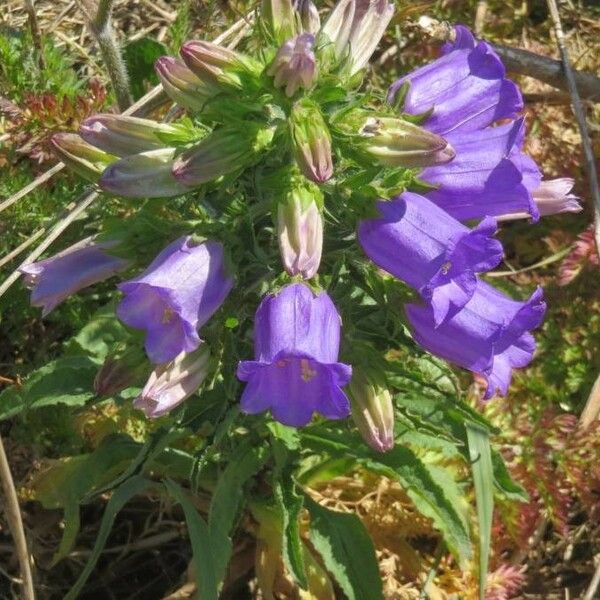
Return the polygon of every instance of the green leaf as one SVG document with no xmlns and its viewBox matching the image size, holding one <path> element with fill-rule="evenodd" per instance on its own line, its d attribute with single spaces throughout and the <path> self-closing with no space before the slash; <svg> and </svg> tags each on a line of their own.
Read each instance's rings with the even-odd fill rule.
<svg viewBox="0 0 600 600">
<path fill-rule="evenodd" d="M 164 45 L 157 41 L 151 38 L 143 38 L 129 43 L 124 47 L 123 52 L 124 58 L 130 78 L 130 84 L 132 93 L 135 99 L 139 99 L 146 92 L 145 85 L 146 82 L 152 85 L 158 84 L 158 78 L 154 69 L 154 64 L 158 58 L 169 53 Z"/>
<path fill-rule="evenodd" d="M 237 448 L 236 452 L 219 479 L 211 502 L 208 521 L 216 582 L 219 587 L 225 576 L 232 549 L 230 534 L 244 499 L 244 484 L 261 469 L 267 458 L 267 452 L 264 447 L 252 448 L 245 445 Z"/>
<path fill-rule="evenodd" d="M 310 514 L 310 541 L 322 558 L 326 568 L 336 580 L 342 590 L 349 600 L 378 600 L 383 598 L 382 585 L 376 556 L 373 544 L 361 520 L 356 515 L 332 511 L 321 506 L 306 496 L 306 506 Z"/>
<path fill-rule="evenodd" d="M 407 447 L 397 446 L 384 454 L 372 454 L 369 458 L 365 458 L 360 462 L 369 470 L 396 480 L 400 483 L 414 503 L 417 509 L 424 515 L 432 519 L 434 526 L 441 531 L 449 548 L 459 561 L 462 566 L 472 553 L 467 522 L 456 506 L 456 499 L 465 498 L 451 476 L 446 478 L 443 487 L 439 485 L 427 466 Z"/>
<path fill-rule="evenodd" d="M 290 473 L 286 472 L 275 482 L 274 491 L 275 498 L 283 517 L 283 537 L 282 548 L 285 565 L 300 586 L 305 590 L 308 586 L 308 582 L 300 532 L 299 518 L 304 502 L 304 496 L 296 492 L 296 485 Z"/>
<path fill-rule="evenodd" d="M 64 600 L 75 600 L 79 594 L 93 570 L 108 539 L 111 530 L 117 515 L 129 500 L 134 496 L 140 494 L 154 484 L 150 481 L 140 476 L 135 476 L 125 482 L 114 492 L 106 506 L 94 546 L 91 554 L 84 568 L 76 582 L 64 598 Z"/>
<path fill-rule="evenodd" d="M 501 455 L 498 451 L 492 450 L 492 462 L 494 473 L 494 482 L 497 490 L 507 499 L 513 501 L 528 502 L 529 498 L 527 491 L 512 478 Z"/>
<path fill-rule="evenodd" d="M 198 598 L 205 600 L 218 600 L 218 587 L 216 578 L 212 544 L 208 526 L 182 488 L 173 481 L 167 480 L 163 483 L 170 494 L 183 508 L 193 553 L 193 566 L 198 589 Z"/>
<path fill-rule="evenodd" d="M 12 417 L 25 410 L 31 410 L 58 404 L 63 404 L 75 407 L 82 406 L 89 400 L 94 397 L 93 382 L 99 367 L 98 363 L 86 356 L 65 356 L 47 364 L 31 374 L 20 390 L 14 387 L 8 388 L 0 394 L 0 420 Z"/>
<path fill-rule="evenodd" d="M 494 474 L 492 464 L 489 436 L 488 432 L 473 425 L 466 425 L 470 457 L 475 489 L 478 525 L 479 531 L 479 600 L 485 600 L 485 591 L 487 574 L 489 563 L 489 558 L 494 500 L 493 496 L 494 482 Z"/>
</svg>

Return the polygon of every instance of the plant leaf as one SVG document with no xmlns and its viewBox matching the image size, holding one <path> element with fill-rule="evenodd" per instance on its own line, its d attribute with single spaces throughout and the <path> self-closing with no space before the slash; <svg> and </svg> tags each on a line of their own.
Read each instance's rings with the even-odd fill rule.
<svg viewBox="0 0 600 600">
<path fill-rule="evenodd" d="M 378 600 L 383 598 L 382 585 L 373 543 L 361 520 L 355 515 L 332 511 L 321 506 L 306 496 L 306 506 L 310 514 L 310 541 L 322 558 L 326 568 L 335 579 L 349 600 Z"/>
</svg>

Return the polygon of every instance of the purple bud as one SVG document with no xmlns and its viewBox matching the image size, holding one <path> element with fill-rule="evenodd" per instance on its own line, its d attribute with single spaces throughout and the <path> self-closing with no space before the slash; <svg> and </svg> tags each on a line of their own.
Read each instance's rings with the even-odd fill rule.
<svg viewBox="0 0 600 600">
<path fill-rule="evenodd" d="M 409 321 L 414 329 L 413 338 L 430 353 L 445 359 L 484 377 L 488 386 L 484 398 L 489 399 L 498 391 L 505 396 L 510 383 L 513 368 L 524 367 L 531 361 L 535 350 L 535 340 L 529 331 L 539 326 L 543 318 L 546 306 L 542 299 L 542 291 L 539 287 L 526 302 L 515 301 L 480 280 L 470 301 L 450 319 L 436 327 L 433 309 L 429 306 L 407 305 L 406 310 Z"/>
<path fill-rule="evenodd" d="M 221 305 L 231 290 L 234 281 L 226 270 L 223 246 L 220 242 L 208 241 L 194 245 L 190 236 L 179 239 L 167 246 L 153 261 L 147 269 L 136 278 L 122 283 L 118 286 L 125 296 L 117 308 L 117 316 L 130 327 L 146 331 L 145 349 L 152 363 L 164 363 L 172 360 L 182 352 L 190 352 L 199 347 L 200 341 L 197 330 L 208 320 Z"/>
<path fill-rule="evenodd" d="M 82 139 L 79 135 L 70 133 L 57 133 L 52 136 L 50 141 L 52 149 L 61 161 L 77 174 L 89 181 L 96 183 L 104 170 L 108 165 L 117 160 L 116 156 L 107 153 L 91 145 Z"/>
<path fill-rule="evenodd" d="M 364 441 L 377 452 L 385 452 L 391 450 L 394 445 L 394 411 L 391 394 L 375 377 L 369 376 L 361 370 L 354 369 L 349 388 L 352 410 L 352 417 Z"/>
<path fill-rule="evenodd" d="M 348 42 L 349 49 L 348 64 L 349 74 L 352 75 L 365 67 L 379 43 L 394 13 L 394 5 L 386 0 L 357 0 L 355 13 Z"/>
<path fill-rule="evenodd" d="M 432 305 L 436 326 L 454 314 L 467 303 L 474 293 L 477 283 L 476 273 L 488 271 L 495 267 L 503 257 L 502 243 L 492 238 L 496 231 L 496 221 L 492 218 L 485 219 L 476 227 L 470 230 L 426 198 L 411 192 L 406 192 L 392 201 L 376 203 L 382 217 L 363 221 L 359 226 L 358 237 L 365 252 L 374 263 L 418 290 L 422 297 Z"/>
<path fill-rule="evenodd" d="M 314 277 L 318 270 L 321 258 L 323 239 L 323 218 L 321 212 L 323 197 L 317 186 L 313 185 L 298 185 L 292 184 L 291 188 L 277 204 L 277 227 L 279 246 L 284 267 L 288 274 L 292 276 L 299 275 L 306 279 Z"/>
<path fill-rule="evenodd" d="M 110 114 L 98 114 L 84 120 L 80 127 L 80 134 L 83 139 L 94 146 L 112 154 L 121 157 L 165 147 L 165 143 L 160 136 L 179 137 L 185 140 L 185 132 L 180 126 L 157 122 L 152 120 L 129 116 Z"/>
<path fill-rule="evenodd" d="M 238 379 L 248 382 L 241 398 L 242 411 L 251 414 L 256 414 L 270 409 L 274 419 L 284 424 L 299 427 L 307 424 L 315 411 L 330 419 L 344 419 L 350 412 L 349 401 L 341 388 L 348 383 L 351 377 L 351 366 L 338 362 L 340 335 L 340 317 L 331 299 L 325 292 L 315 295 L 310 288 L 303 284 L 293 284 L 285 287 L 276 294 L 271 294 L 264 298 L 256 314 L 254 335 L 255 351 L 255 361 L 240 361 L 237 372 Z"/>
<path fill-rule="evenodd" d="M 148 418 L 157 418 L 166 414 L 179 405 L 195 392 L 201 386 L 209 371 L 210 352 L 204 343 L 198 350 L 192 353 L 181 352 L 173 361 L 159 365 L 153 370 L 141 393 L 134 401 L 135 408 L 142 410 Z"/>
<path fill-rule="evenodd" d="M 321 25 L 319 13 L 314 3 L 310 0 L 294 0 L 294 8 L 299 18 L 302 32 L 316 34 L 320 31 Z"/>
<path fill-rule="evenodd" d="M 237 87 L 241 86 L 240 80 L 232 71 L 235 67 L 240 68 L 249 63 L 249 59 L 234 51 L 213 43 L 204 41 L 188 41 L 182 47 L 180 53 L 185 64 L 199 79 L 218 92 L 224 87 L 232 86 Z"/>
<path fill-rule="evenodd" d="M 268 75 L 274 76 L 274 83 L 276 87 L 285 87 L 286 96 L 292 97 L 300 87 L 308 89 L 313 85 L 316 77 L 316 63 L 313 48 L 315 38 L 313 34 L 305 33 L 294 37 L 284 43 L 279 49 L 267 72 Z"/>
<path fill-rule="evenodd" d="M 155 69 L 165 92 L 171 99 L 183 107 L 193 112 L 201 111 L 204 107 L 208 99 L 216 93 L 215 89 L 208 86 L 192 73 L 181 60 L 166 56 L 158 59 L 155 64 Z"/>
<path fill-rule="evenodd" d="M 322 183 L 328 180 L 333 174 L 331 139 L 328 128 L 318 107 L 307 99 L 295 104 L 292 110 L 290 122 L 295 159 L 298 166 L 304 175 L 309 179 L 317 183 Z"/>
<path fill-rule="evenodd" d="M 176 196 L 189 192 L 189 188 L 177 180 L 172 173 L 176 152 L 176 148 L 164 148 L 125 157 L 111 164 L 103 173 L 99 183 L 103 189 L 116 195 L 133 198 L 156 198 Z"/>
<path fill-rule="evenodd" d="M 454 150 L 445 139 L 405 120 L 397 118 L 369 116 L 363 111 L 358 111 L 354 114 L 349 116 L 348 124 L 356 120 L 356 128 L 357 140 L 362 146 L 366 152 L 382 165 L 415 168 L 443 164 L 452 160 L 455 156 Z"/>
<path fill-rule="evenodd" d="M 109 355 L 104 362 L 97 374 L 94 381 L 94 390 L 97 396 L 102 397 L 109 397 L 117 394 L 125 389 L 136 385 L 144 375 L 147 369 L 147 361 L 142 351 L 137 348 L 128 349 L 119 355 Z"/>
<path fill-rule="evenodd" d="M 52 257 L 20 267 L 19 271 L 24 274 L 24 281 L 27 288 L 32 289 L 31 304 L 42 308 L 42 315 L 45 316 L 65 299 L 82 289 L 104 280 L 123 270 L 129 266 L 130 261 L 110 255 L 105 250 L 115 247 L 118 243 L 114 241 L 96 242 L 92 236 L 77 243 Z"/>
</svg>

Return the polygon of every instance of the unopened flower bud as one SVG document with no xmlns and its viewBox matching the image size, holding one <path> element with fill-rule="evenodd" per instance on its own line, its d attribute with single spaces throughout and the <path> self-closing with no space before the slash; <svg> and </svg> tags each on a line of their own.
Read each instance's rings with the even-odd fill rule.
<svg viewBox="0 0 600 600">
<path fill-rule="evenodd" d="M 203 343 L 197 351 L 190 353 L 183 352 L 170 362 L 157 366 L 152 372 L 140 395 L 134 401 L 134 406 L 143 411 L 148 418 L 157 418 L 169 412 L 198 390 L 209 372 L 209 365 L 210 353 L 207 346 Z"/>
<path fill-rule="evenodd" d="M 319 13 L 314 3 L 310 0 L 294 0 L 294 8 L 299 19 L 301 30 L 308 33 L 316 34 L 319 32 L 321 25 Z"/>
<path fill-rule="evenodd" d="M 378 382 L 376 378 L 368 375 L 355 367 L 349 387 L 353 419 L 364 441 L 377 452 L 386 452 L 394 447 L 394 412 L 391 394 L 385 387 Z"/>
<path fill-rule="evenodd" d="M 285 92 L 288 97 L 292 97 L 301 86 L 308 90 L 313 84 L 316 77 L 316 62 L 313 48 L 315 37 L 309 33 L 303 33 L 292 38 L 285 42 L 279 49 L 267 72 L 269 76 L 274 76 L 274 83 L 276 87 L 285 87 Z"/>
<path fill-rule="evenodd" d="M 398 118 L 370 115 L 364 111 L 358 111 L 347 116 L 345 121 L 341 126 L 346 132 L 356 134 L 356 141 L 363 147 L 364 151 L 382 165 L 397 167 L 416 168 L 446 163 L 454 158 L 455 152 L 448 142 L 440 136 L 402 119 Z"/>
<path fill-rule="evenodd" d="M 327 125 L 318 107 L 307 99 L 301 103 L 297 103 L 293 108 L 290 120 L 295 159 L 300 169 L 307 178 L 317 183 L 326 182 L 333 174 L 331 139 Z"/>
<path fill-rule="evenodd" d="M 273 37 L 276 43 L 280 44 L 293 36 L 297 33 L 297 20 L 293 5 L 291 0 L 262 0 L 261 7 L 261 16 L 262 20 Z"/>
<path fill-rule="evenodd" d="M 173 166 L 173 173 L 178 182 L 191 188 L 253 164 L 273 138 L 273 129 L 249 126 L 247 131 L 242 132 L 236 129 L 223 128 L 214 131 L 205 138 L 178 157 Z"/>
<path fill-rule="evenodd" d="M 305 183 L 293 182 L 282 198 L 277 202 L 277 227 L 278 239 L 281 256 L 285 269 L 289 275 L 294 276 L 299 275 L 306 279 L 310 279 L 317 273 L 321 259 L 323 239 L 323 220 L 322 213 L 323 197 L 318 187 L 304 180 Z"/>
<path fill-rule="evenodd" d="M 332 46 L 334 57 L 336 61 L 340 61 L 348 51 L 347 47 L 351 32 L 356 10 L 356 0 L 340 0 L 336 5 L 330 14 L 321 31 L 323 35 Z"/>
<path fill-rule="evenodd" d="M 142 350 L 138 348 L 130 348 L 117 355 L 109 355 L 95 377 L 94 384 L 94 390 L 97 396 L 102 397 L 108 397 L 113 396 L 126 389 L 141 383 L 143 377 L 147 369 L 147 360 Z"/>
<path fill-rule="evenodd" d="M 80 127 L 80 134 L 83 139 L 94 146 L 112 154 L 121 157 L 165 147 L 165 138 L 186 140 L 186 132 L 181 126 L 164 123 L 136 117 L 112 114 L 98 114 L 84 120 Z"/>
<path fill-rule="evenodd" d="M 97 182 L 101 175 L 108 165 L 117 160 L 118 157 L 103 151 L 88 143 L 77 134 L 67 133 L 57 133 L 52 136 L 50 142 L 54 152 L 65 165 L 85 179 L 91 182 Z"/>
<path fill-rule="evenodd" d="M 184 185 L 175 178 L 172 172 L 175 159 L 176 148 L 164 148 L 125 157 L 111 164 L 103 173 L 99 183 L 103 189 L 117 195 L 133 198 L 155 198 L 176 196 L 188 192 L 189 188 Z"/>
<path fill-rule="evenodd" d="M 165 92 L 172 100 L 188 110 L 194 112 L 201 111 L 204 107 L 208 99 L 215 94 L 215 90 L 202 81 L 180 60 L 172 57 L 165 56 L 158 59 L 155 64 L 155 69 Z"/>
</svg>

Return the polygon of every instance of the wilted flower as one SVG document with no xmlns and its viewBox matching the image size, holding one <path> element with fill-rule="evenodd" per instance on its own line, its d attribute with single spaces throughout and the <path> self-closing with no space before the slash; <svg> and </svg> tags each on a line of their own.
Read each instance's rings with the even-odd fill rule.
<svg viewBox="0 0 600 600">
<path fill-rule="evenodd" d="M 278 45 L 296 34 L 298 23 L 292 0 L 262 0 L 261 5 L 261 15 L 262 21 L 266 24 L 269 31 Z"/>
<path fill-rule="evenodd" d="M 485 219 L 474 229 L 467 228 L 424 197 L 410 192 L 406 192 L 392 201 L 377 203 L 381 218 L 365 220 L 359 225 L 358 238 L 365 252 L 374 263 L 418 290 L 422 296 L 432 307 L 436 326 L 453 315 L 471 299 L 477 285 L 476 273 L 488 271 L 496 266 L 503 257 L 502 243 L 492 238 L 496 230 L 496 221 L 492 218 Z"/>
<path fill-rule="evenodd" d="M 168 245 L 138 277 L 122 283 L 118 286 L 125 296 L 117 308 L 117 315 L 126 324 L 134 328 L 146 330 L 145 348 L 152 363 L 164 363 L 172 360 L 182 352 L 190 352 L 198 348 L 201 342 L 197 331 L 213 314 L 220 307 L 232 288 L 233 280 L 227 271 L 222 243 L 209 241 L 194 245 L 191 237 L 187 235 Z"/>
<path fill-rule="evenodd" d="M 338 62 L 344 57 L 347 52 L 347 47 L 352 29 L 356 7 L 356 0 L 340 0 L 333 9 L 321 30 L 321 34 L 332 44 L 334 57 Z"/>
<path fill-rule="evenodd" d="M 132 198 L 156 198 L 176 196 L 189 192 L 190 188 L 178 180 L 173 173 L 177 149 L 173 148 L 163 148 L 127 156 L 111 164 L 103 173 L 99 183 L 103 189 L 114 194 Z"/>
<path fill-rule="evenodd" d="M 316 77 L 316 62 L 313 50 L 314 40 L 314 35 L 307 33 L 303 33 L 292 38 L 284 43 L 279 49 L 267 72 L 269 76 L 274 76 L 274 83 L 276 87 L 285 87 L 285 92 L 288 97 L 293 96 L 300 87 L 308 89 L 312 86 Z"/>
<path fill-rule="evenodd" d="M 117 157 L 101 150 L 83 140 L 79 135 L 70 133 L 57 133 L 52 136 L 50 141 L 54 152 L 59 158 L 63 162 L 71 169 L 85 179 L 94 183 L 98 181 L 102 173 L 108 165 L 117 160 Z"/>
<path fill-rule="evenodd" d="M 357 111 L 347 116 L 346 122 L 339 123 L 342 128 L 356 136 L 356 142 L 360 144 L 366 153 L 382 165 L 391 166 L 398 166 L 410 168 L 444 164 L 452 160 L 455 155 L 453 147 L 443 138 L 405 120 L 391 117 L 372 115 L 365 111 Z"/>
<path fill-rule="evenodd" d="M 318 107 L 313 102 L 306 100 L 296 103 L 293 108 L 290 120 L 290 124 L 295 158 L 298 166 L 305 176 L 312 181 L 319 183 L 327 181 L 333 174 L 331 139 L 328 128 Z"/>
<path fill-rule="evenodd" d="M 307 424 L 315 411 L 332 420 L 346 417 L 350 410 L 348 399 L 341 388 L 348 383 L 351 377 L 351 366 L 338 362 L 340 335 L 340 317 L 331 299 L 325 292 L 315 295 L 310 288 L 303 284 L 293 284 L 285 287 L 276 294 L 270 294 L 262 301 L 255 318 L 254 344 L 256 361 L 240 361 L 237 372 L 238 379 L 248 382 L 241 398 L 241 410 L 252 415 L 270 409 L 274 419 L 284 424 L 299 427 Z"/>
<path fill-rule="evenodd" d="M 486 283 L 479 281 L 471 300 L 453 317 L 436 327 L 433 311 L 430 306 L 407 305 L 406 310 L 409 321 L 414 329 L 413 336 L 418 343 L 432 353 L 484 377 L 487 383 L 487 390 L 483 398 L 489 399 L 498 391 L 505 396 L 510 383 L 513 368 L 526 366 L 531 361 L 535 348 L 535 340 L 529 331 L 539 326 L 543 318 L 546 306 L 542 299 L 542 291 L 539 287 L 526 302 L 515 301 Z"/>
<path fill-rule="evenodd" d="M 180 60 L 172 57 L 165 56 L 158 59 L 155 64 L 155 69 L 165 92 L 171 99 L 185 108 L 193 112 L 200 111 L 203 109 L 208 99 L 215 94 L 215 90 L 202 81 Z"/>
<path fill-rule="evenodd" d="M 394 447 L 394 411 L 391 394 L 385 386 L 373 375 L 369 375 L 361 369 L 355 368 L 349 386 L 349 392 L 352 410 L 352 417 L 364 441 L 377 452 L 386 452 Z"/>
<path fill-rule="evenodd" d="M 285 269 L 290 276 L 300 275 L 306 279 L 310 279 L 317 273 L 321 258 L 323 239 L 323 218 L 321 212 L 323 201 L 322 194 L 316 185 L 312 184 L 294 182 L 277 203 L 277 229 L 280 252 Z"/>
<path fill-rule="evenodd" d="M 253 163 L 272 140 L 273 132 L 271 128 L 256 126 L 249 124 L 245 131 L 225 127 L 214 131 L 206 137 L 177 157 L 173 165 L 173 174 L 177 181 L 186 186 L 193 187 L 246 167 Z"/>
<path fill-rule="evenodd" d="M 596 266 L 600 265 L 600 259 L 596 245 L 594 232 L 594 226 L 592 223 L 584 232 L 580 233 L 570 251 L 561 263 L 559 267 L 558 283 L 561 287 L 572 282 L 586 265 Z"/>
<path fill-rule="evenodd" d="M 143 411 L 148 418 L 157 418 L 171 411 L 198 390 L 209 372 L 209 365 L 210 353 L 206 345 L 202 344 L 197 351 L 190 353 L 183 352 L 170 362 L 159 365 L 153 370 L 141 393 L 133 402 L 134 406 Z"/>
<path fill-rule="evenodd" d="M 106 251 L 118 245 L 116 241 L 97 242 L 93 237 L 88 237 L 52 257 L 19 267 L 19 271 L 24 274 L 25 285 L 32 290 L 31 299 L 31 304 L 42 308 L 42 315 L 45 316 L 65 299 L 82 289 L 104 280 L 123 270 L 129 266 L 130 261 L 110 255 Z"/>
<path fill-rule="evenodd" d="M 135 347 L 131 348 L 127 348 L 123 353 L 108 355 L 102 366 L 98 372 L 94 380 L 94 391 L 97 396 L 102 397 L 108 397 L 117 394 L 125 389 L 136 385 L 141 380 L 147 369 L 147 360 L 142 350 Z"/>
<path fill-rule="evenodd" d="M 157 122 L 152 120 L 129 116 L 110 114 L 98 114 L 86 119 L 80 126 L 80 134 L 82 138 L 94 146 L 112 154 L 121 157 L 162 148 L 166 145 L 165 138 L 186 140 L 187 131 L 181 126 Z"/>
<path fill-rule="evenodd" d="M 310 0 L 294 0 L 294 8 L 299 18 L 301 31 L 314 34 L 317 34 L 320 29 L 321 25 L 319 13 L 314 3 Z"/>
</svg>

